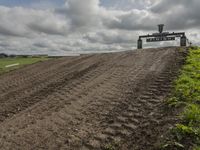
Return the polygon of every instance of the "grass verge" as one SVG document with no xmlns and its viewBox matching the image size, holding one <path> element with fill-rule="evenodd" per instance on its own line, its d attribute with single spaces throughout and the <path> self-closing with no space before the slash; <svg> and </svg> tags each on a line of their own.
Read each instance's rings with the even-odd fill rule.
<svg viewBox="0 0 200 150">
<path fill-rule="evenodd" d="M 200 150 L 200 48 L 196 47 L 194 47 L 189 50 L 189 54 L 187 58 L 186 63 L 183 67 L 181 74 L 175 82 L 175 88 L 173 93 L 171 97 L 167 102 L 169 106 L 173 109 L 172 107 L 178 108 L 176 107 L 184 106 L 183 112 L 180 115 L 180 123 L 178 124 L 171 130 L 170 134 L 170 138 L 164 145 L 163 144 L 161 149 L 168 150 Z"/>
<path fill-rule="evenodd" d="M 34 63 L 47 60 L 50 58 L 46 57 L 42 57 L 32 58 L 27 58 L 17 57 L 15 58 L 0 58 L 0 74 L 2 74 L 6 72 L 8 72 L 15 69 L 22 67 L 26 65 L 34 64 Z M 6 67 L 13 64 L 18 64 L 18 65 L 11 67 L 13 66 L 9 67 Z"/>
</svg>

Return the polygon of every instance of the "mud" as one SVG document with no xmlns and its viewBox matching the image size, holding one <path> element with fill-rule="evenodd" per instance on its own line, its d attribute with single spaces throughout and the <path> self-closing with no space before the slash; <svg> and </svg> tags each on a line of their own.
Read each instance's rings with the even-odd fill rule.
<svg viewBox="0 0 200 150">
<path fill-rule="evenodd" d="M 175 116 L 167 110 L 164 105 L 164 101 L 169 94 L 172 86 L 172 82 L 176 75 L 184 59 L 183 53 L 176 48 L 159 48 L 107 54 L 102 54 L 84 55 L 77 57 L 67 57 L 34 64 L 0 76 L 0 149 L 26 150 L 31 149 L 48 149 L 85 150 L 113 148 L 127 150 L 141 150 L 154 149 L 165 132 L 177 121 Z"/>
</svg>

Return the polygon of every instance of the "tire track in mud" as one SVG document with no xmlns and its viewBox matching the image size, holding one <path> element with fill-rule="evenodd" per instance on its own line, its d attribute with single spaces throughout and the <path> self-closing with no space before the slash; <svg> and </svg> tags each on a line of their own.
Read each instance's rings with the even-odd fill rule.
<svg viewBox="0 0 200 150">
<path fill-rule="evenodd" d="M 104 77 L 104 82 L 108 81 L 109 80 L 110 80 L 111 77 L 109 76 L 108 75 L 106 80 Z M 112 76 L 116 76 L 116 73 L 114 73 L 110 72 L 114 75 Z M 101 82 L 98 84 L 102 84 L 102 80 Z M 96 87 L 97 89 L 99 85 L 97 85 Z M 90 89 L 95 89 L 93 88 L 92 88 Z M 109 69 L 110 69 L 110 68 L 109 67 Z M 104 68 L 104 70 L 105 70 L 105 69 Z M 115 70 L 116 70 L 116 69 L 115 68 Z M 110 82 L 108 82 L 108 83 L 109 83 Z"/>
<path fill-rule="evenodd" d="M 104 104 L 105 106 L 105 103 L 109 104 L 109 103 L 108 99 L 112 100 L 112 97 L 116 96 L 116 94 L 114 95 L 109 92 L 107 92 L 107 88 L 103 93 L 103 95 L 102 93 L 100 98 L 99 94 L 97 97 L 95 94 L 96 101 L 91 102 L 89 107 L 87 111 L 83 111 L 82 115 L 83 114 L 87 116 L 88 116 L 88 114 L 94 113 L 95 117 L 97 115 L 106 115 L 106 112 L 105 112 L 102 114 L 98 112 L 95 112 L 95 107 L 97 108 L 101 106 L 102 106 L 102 104 L 97 102 L 101 100 Z M 112 81 L 115 80 L 119 80 L 116 78 L 117 74 L 115 74 L 114 73 L 113 78 L 110 78 L 110 82 L 114 84 L 111 86 L 109 82 L 109 86 L 105 84 L 100 84 L 102 85 L 97 87 L 101 88 L 101 86 L 108 88 L 110 87 L 110 90 L 113 91 L 118 91 L 117 87 L 116 89 L 117 83 Z M 39 144 L 42 145 L 47 145 L 52 144 L 50 147 L 46 147 L 46 148 L 50 148 L 51 147 L 57 148 L 59 147 L 55 147 L 54 146 L 58 146 L 58 144 L 54 142 L 53 141 L 58 138 L 54 137 L 50 137 L 52 138 L 47 138 L 47 140 L 48 144 L 47 143 Z M 74 144 L 76 143 L 79 144 L 82 139 L 81 138 L 77 136 L 76 139 L 78 141 L 73 141 L 71 144 L 73 143 L 74 146 L 72 147 L 77 147 L 78 149 L 78 145 Z M 113 106 L 114 108 L 114 105 L 118 103 L 117 101 L 113 102 Z M 64 133 L 68 134 L 66 133 L 69 133 L 65 131 Z M 89 118 L 84 118 L 85 120 Z M 66 142 L 61 143 L 63 144 Z M 84 99 L 84 97 L 81 98 Z M 108 112 L 110 111 L 108 110 L 107 110 Z M 63 140 L 64 139 L 62 135 Z M 108 108 L 111 109 L 112 109 L 112 108 Z M 54 145 L 53 144 L 51 143 L 54 143 Z M 93 119 L 95 119 L 94 117 Z M 113 88 L 114 87 L 116 88 Z M 62 132 L 63 134 L 63 131 Z"/>
<path fill-rule="evenodd" d="M 34 78 L 36 74 L 42 74 L 45 69 L 46 72 L 46 70 L 56 66 L 57 65 L 63 63 L 63 59 L 58 59 L 56 60 L 50 60 L 40 63 L 38 63 L 28 66 L 18 69 L 3 75 L 1 75 L 0 82 L 1 85 L 0 90 L 1 93 L 7 91 L 9 89 L 19 85 L 23 83 L 30 78 Z"/>
<path fill-rule="evenodd" d="M 35 91 L 34 93 L 29 95 L 26 97 L 20 97 L 19 101 L 13 101 L 13 98 L 11 102 L 6 96 L 5 100 L 6 104 L 4 106 L 3 103 L 0 107 L 0 115 L 1 113 L 0 120 L 2 121 L 8 117 L 10 117 L 16 113 L 27 108 L 28 107 L 40 101 L 41 99 L 46 97 L 47 96 L 56 89 L 59 89 L 66 84 L 71 80 L 74 80 L 82 76 L 82 74 L 84 74 L 95 68 L 99 64 L 94 64 L 84 69 L 76 73 L 77 72 L 69 73 L 67 76 L 67 77 L 59 79 L 55 82 L 46 86 L 41 88 L 37 93 Z M 32 90 L 38 90 L 38 87 L 36 87 Z M 13 105 L 14 102 L 14 107 Z M 31 102 L 30 100 L 31 98 Z"/>
<path fill-rule="evenodd" d="M 83 79 L 84 75 L 83 76 L 82 78 L 82 74 L 83 74 L 85 73 L 80 72 L 76 73 L 72 73 L 73 76 L 71 79 L 70 74 L 66 77 L 68 77 L 67 80 L 68 81 L 69 79 L 71 83 L 72 80 L 75 80 L 77 78 L 81 77 L 81 79 L 77 81 L 75 81 L 75 83 L 67 85 L 69 91 L 68 92 L 71 90 L 71 87 L 76 88 L 76 84 L 80 84 L 81 81 L 82 82 L 84 83 L 92 77 L 90 76 L 94 76 L 93 78 L 97 77 L 94 75 L 97 75 L 104 72 L 105 70 L 105 68 L 99 69 L 98 67 L 98 70 L 94 69 L 94 68 L 95 67 L 91 67 L 93 71 L 94 70 L 95 72 L 94 74 L 92 70 L 89 76 L 88 74 L 85 78 L 84 77 Z M 49 86 L 52 88 L 47 90 L 45 89 L 44 89 L 41 91 L 40 92 L 39 90 L 40 94 L 40 100 L 42 96 L 44 99 L 45 95 L 47 95 L 53 91 L 50 91 L 52 90 L 50 89 L 55 90 L 55 88 L 54 87 L 58 88 L 56 90 L 59 91 L 59 84 L 62 88 L 62 86 L 65 86 L 65 82 L 63 83 L 61 83 L 57 81 L 59 83 L 54 83 L 54 85 L 53 86 Z M 36 101 L 38 96 L 36 94 L 35 99 Z M 33 104 L 36 102 L 32 101 L 31 100 L 31 105 L 33 102 Z M 44 94 L 41 93 L 41 92 L 44 91 Z M 27 106 L 25 105 L 24 107 L 26 108 Z M 117 57 L 117 59 L 119 58 L 121 57 Z M 74 79 L 73 77 L 75 77 L 75 79 Z M 60 81 L 63 82 L 63 80 Z M 22 101 L 23 100 L 19 101 L 22 102 Z M 84 69 L 83 71 L 85 71 Z M 85 74 L 86 72 L 87 72 L 86 70 Z M 80 86 L 82 85 L 78 85 Z M 5 112 L 4 114 L 6 114 Z M 46 93 L 47 92 L 49 93 Z"/>
<path fill-rule="evenodd" d="M 94 64 L 91 63 L 89 67 L 86 65 L 82 70 L 80 69 L 75 69 L 77 68 L 81 68 L 79 67 L 83 65 L 82 63 L 84 62 L 79 62 L 79 63 L 71 67 L 70 69 L 74 69 L 78 71 L 73 72 L 72 70 L 70 73 L 69 69 L 65 69 L 65 71 L 58 74 L 52 79 L 45 79 L 45 75 L 43 78 L 47 81 L 45 82 L 40 82 L 42 83 L 38 85 L 36 84 L 33 88 L 32 86 L 32 82 L 29 87 L 29 88 L 26 87 L 19 91 L 18 92 L 18 88 L 10 95 L 3 97 L 1 97 L 0 102 L 1 102 L 0 109 L 0 118 L 1 122 L 7 118 L 8 118 L 21 111 L 41 100 L 41 98 L 43 98 L 47 96 L 48 94 L 52 92 L 58 88 L 58 89 L 68 82 L 70 80 L 74 78 L 78 75 L 78 76 L 82 76 L 82 74 L 87 72 L 87 69 L 94 69 L 93 64 L 94 66 L 97 65 L 94 61 Z M 88 57 L 83 59 L 83 61 L 84 61 L 90 57 L 91 56 Z"/>
<path fill-rule="evenodd" d="M 175 73 L 167 71 L 176 67 L 171 64 L 178 55 L 173 57 L 175 49 L 166 49 L 146 50 L 113 54 L 104 54 L 93 56 L 84 63 L 78 68 L 74 70 L 75 78 L 70 78 L 69 75 L 63 75 L 69 78 L 69 82 L 58 82 L 53 91 L 51 91 L 43 97 L 44 93 L 40 93 L 39 98 L 40 100 L 30 105 L 24 105 L 24 110 L 4 120 L 0 125 L 0 146 L 4 149 L 68 149 L 101 149 L 105 145 L 114 141 L 121 145 L 121 149 L 132 149 L 133 145 L 136 148 L 141 149 L 147 145 L 152 147 L 148 140 L 144 143 L 141 142 L 142 138 L 142 132 L 147 139 L 150 127 L 160 121 L 160 111 L 159 106 L 162 105 L 162 100 L 170 88 L 170 83 L 165 79 Z M 31 100 L 35 101 L 37 97 L 33 96 Z M 159 59 L 163 59 L 164 63 L 160 63 Z M 84 70 L 79 74 L 76 70 Z M 159 86 L 167 82 L 161 89 Z M 137 140 L 134 144 L 130 140 Z M 156 140 L 154 136 L 152 143 Z M 148 130 L 145 132 L 145 126 Z M 48 88 L 43 91 L 48 91 Z M 84 71 L 85 67 L 87 71 Z"/>
<path fill-rule="evenodd" d="M 141 92 L 139 96 L 134 98 L 133 96 L 133 91 L 127 91 L 127 98 L 124 98 L 125 100 L 123 104 L 120 104 L 120 107 L 115 107 L 117 108 L 114 113 L 109 115 L 106 120 L 105 127 L 104 131 L 93 137 L 88 141 L 86 143 L 86 149 L 104 149 L 104 145 L 111 145 L 117 149 L 130 150 L 130 149 L 139 150 L 153 149 L 155 145 L 155 141 L 159 139 L 159 136 L 164 133 L 161 132 L 169 128 L 169 122 L 173 123 L 177 120 L 173 118 L 164 118 L 163 113 L 159 108 L 162 108 L 163 102 L 169 92 L 171 88 L 171 81 L 176 76 L 177 70 L 180 66 L 174 66 L 176 67 L 168 68 L 155 79 L 151 79 L 154 81 L 148 85 L 146 89 Z M 156 130 L 154 129 L 160 122 L 160 127 Z M 123 146 L 129 141 L 129 146 L 127 147 Z M 164 123 L 168 124 L 168 128 L 164 127 Z M 158 132 L 157 130 L 162 130 L 158 134 Z M 133 101 L 130 99 L 136 99 Z M 153 132 L 153 131 L 157 131 L 157 132 Z"/>
<path fill-rule="evenodd" d="M 38 84 L 44 82 L 45 82 L 45 80 L 53 78 L 55 75 L 65 73 L 62 71 L 66 71 L 65 67 L 67 68 L 77 63 L 79 63 L 91 57 L 92 56 L 86 56 L 76 59 L 72 60 L 74 59 L 64 60 L 62 57 L 62 62 L 58 63 L 57 60 L 55 63 L 55 60 L 49 61 L 49 63 L 47 64 L 41 64 L 41 66 L 46 66 L 44 67 L 46 68 L 42 67 L 35 68 L 34 64 L 33 67 L 32 71 L 28 69 L 26 72 L 30 71 L 29 74 L 31 76 L 27 76 L 25 72 L 24 74 L 26 75 L 22 75 L 21 73 L 17 74 L 16 72 L 16 75 L 10 79 L 6 79 L 6 80 L 3 78 L 3 82 L 4 81 L 8 81 L 4 83 L 1 83 L 2 86 L 0 88 L 0 95 L 2 96 L 12 94 L 12 92 L 17 92 L 16 91 L 16 87 L 18 86 L 22 89 L 17 89 L 20 90 L 24 90 L 21 88 L 28 88 L 28 86 Z M 53 61 L 53 65 L 51 66 L 50 66 L 52 63 Z M 4 93 L 7 92 L 9 93 Z M 45 61 L 44 63 L 46 63 Z M 8 90 L 9 88 L 9 92 Z M 13 88 L 13 91 L 12 90 Z M 1 94 L 2 93 L 4 94 Z"/>
<path fill-rule="evenodd" d="M 109 90 L 112 92 L 107 92 L 104 94 L 106 94 L 105 96 L 103 95 L 102 94 L 100 98 L 104 98 L 99 100 L 103 101 L 101 102 L 106 101 L 103 103 L 105 103 L 109 104 L 108 106 L 110 106 L 110 104 L 109 102 L 112 98 L 113 97 L 117 95 L 115 93 L 113 96 L 112 91 L 112 87 L 116 87 L 114 86 L 119 85 L 119 81 L 117 84 L 118 79 L 123 77 L 122 74 L 120 75 L 121 74 L 117 74 L 119 75 L 115 74 L 114 77 L 116 81 L 114 82 L 112 80 L 108 83 L 111 84 L 109 83 L 115 83 L 115 85 L 112 85 L 110 89 Z M 97 106 L 93 101 L 94 105 L 92 103 L 90 104 L 91 108 L 88 108 L 90 109 L 86 112 L 83 113 L 86 115 L 88 115 L 88 113 L 93 113 L 95 112 L 95 108 L 93 109 L 92 109 L 95 105 L 98 107 L 99 106 L 98 104 Z M 131 71 L 127 72 L 127 69 L 126 69 L 123 71 L 120 72 L 123 73 L 121 72 L 125 73 L 123 74 L 126 75 Z M 113 107 L 118 103 L 120 102 L 113 102 L 114 106 L 113 104 Z M 97 111 L 95 115 L 100 115 L 99 112 L 98 113 Z M 141 68 L 137 70 L 133 70 L 136 71 L 142 70 Z M 119 92 L 119 89 L 114 89 L 118 92 Z M 53 143 L 54 140 L 53 140 L 50 142 L 48 143 Z M 48 140 L 50 139 L 54 139 L 52 138 L 47 138 Z M 103 112 L 105 113 L 101 115 L 103 115 L 107 113 Z M 42 144 L 45 145 L 49 145 L 47 144 Z M 72 142 L 75 143 L 77 142 Z M 126 72 L 124 71 L 126 70 Z M 112 109 L 111 107 L 110 109 Z M 79 140 L 81 140 L 80 138 Z M 79 141 L 78 143 L 80 143 Z M 75 147 L 77 147 L 76 145 Z M 119 78 L 116 78 L 117 77 Z M 93 117 L 94 119 L 94 116 Z M 63 134 L 63 131 L 62 132 Z"/>
<path fill-rule="evenodd" d="M 110 85 L 106 85 L 106 83 L 108 80 L 112 82 L 113 78 L 116 78 L 116 76 L 118 73 L 116 72 L 112 75 L 110 76 L 112 77 L 106 78 L 94 87 L 91 89 L 89 93 L 93 93 L 98 91 L 98 88 L 101 88 L 103 86 L 107 88 L 110 87 L 111 89 L 111 85 L 109 84 Z M 50 143 L 48 144 L 53 143 L 48 141 L 51 139 L 51 141 L 54 141 L 55 139 L 59 139 L 59 137 L 57 137 L 54 135 L 52 135 L 49 139 L 49 137 L 45 139 L 47 140 L 43 141 L 43 144 L 40 143 L 40 144 L 39 148 L 42 145 L 46 145 L 45 143 Z M 91 94 L 88 95 L 86 92 L 85 95 L 78 95 L 82 98 L 80 99 L 85 99 L 85 100 L 89 97 L 87 96 L 93 95 Z M 100 96 L 105 97 L 109 95 L 110 97 L 110 95 L 111 94 L 107 93 L 107 89 L 103 91 L 103 95 Z M 86 111 L 83 111 L 82 114 L 87 115 L 88 113 L 92 113 L 93 111 L 94 110 L 90 109 L 90 112 Z M 90 103 L 91 102 L 90 106 L 91 105 L 92 106 L 94 105 L 94 101 L 90 102 L 92 101 L 90 100 L 86 103 Z M 85 118 L 81 118 L 77 116 L 77 121 L 78 123 L 79 119 L 87 119 Z M 98 101 L 99 97 L 97 96 L 94 97 L 96 98 L 95 102 Z M 52 142 L 55 144 L 54 146 L 56 146 L 59 144 Z M 78 108 L 75 108 L 77 107 L 73 108 L 73 110 Z M 68 134 L 66 133 L 69 133 L 65 131 L 64 133 Z M 33 149 L 37 148 L 38 147 L 34 147 Z M 59 115 L 58 113 L 58 117 L 59 119 Z M 77 114 L 79 114 L 78 111 Z M 73 118 L 73 113 L 72 116 Z M 81 140 L 80 138 L 79 140 Z M 49 146 L 48 148 L 50 148 Z M 96 106 L 96 103 L 95 104 Z M 62 124 L 61 125 L 62 127 Z M 62 132 L 63 134 L 63 131 Z M 62 137 L 63 139 L 63 136 Z M 52 146 L 53 147 L 53 144 Z"/>
<path fill-rule="evenodd" d="M 146 121 L 146 122 L 150 121 L 147 115 L 146 117 L 145 114 L 140 114 L 140 111 L 145 111 L 145 113 L 150 114 L 148 113 L 153 112 L 153 108 L 151 107 L 157 107 L 159 106 L 154 104 L 161 104 L 161 98 L 158 93 L 151 93 L 153 92 L 157 92 L 160 90 L 160 95 L 162 92 L 166 93 L 169 88 L 170 87 L 164 86 L 166 88 L 161 88 L 161 90 L 157 88 L 156 88 L 154 84 L 154 89 L 152 89 L 153 85 L 150 90 L 148 90 L 144 93 L 143 94 L 144 99 L 138 98 L 141 99 L 139 102 L 134 102 L 137 104 L 134 108 L 129 106 L 131 102 L 129 101 L 121 103 L 120 102 L 120 107 L 124 104 L 125 106 L 126 104 L 127 108 L 124 106 L 120 113 L 118 114 L 112 115 L 108 115 L 107 121 L 109 119 L 108 123 L 103 126 L 107 126 L 106 127 L 103 132 L 99 133 L 98 136 L 97 136 L 90 138 L 87 137 L 86 139 L 91 139 L 91 140 L 83 142 L 81 146 L 82 149 L 84 144 L 85 148 L 86 149 L 98 149 L 102 148 L 103 143 L 107 143 L 115 141 L 114 143 L 119 142 L 121 138 L 122 139 L 129 136 L 132 132 L 139 128 L 141 119 L 147 120 Z M 156 82 L 155 84 L 160 83 L 159 85 L 161 84 L 164 78 L 162 75 Z M 116 118 L 117 122 L 112 119 L 110 121 L 109 118 L 114 118 L 112 117 L 115 116 L 119 116 Z M 154 95 L 152 96 L 158 96 L 157 100 L 156 102 L 156 98 L 152 100 L 153 97 L 150 96 Z M 130 91 L 125 94 L 130 94 Z M 144 107 L 146 102 L 147 103 L 146 107 Z M 118 110 L 114 112 L 119 112 L 119 110 Z M 128 149 L 132 149 L 133 147 L 132 148 L 128 148 Z M 112 105 L 111 103 L 109 106 Z M 79 148 L 76 149 L 80 149 L 80 146 Z M 169 76 L 166 77 L 169 78 Z M 140 137 L 142 136 L 141 134 Z"/>
<path fill-rule="evenodd" d="M 147 133 L 146 133 L 142 131 L 140 135 L 135 137 L 140 129 L 149 126 L 150 123 L 155 122 L 155 123 L 159 121 L 154 118 L 155 109 L 161 106 L 161 100 L 166 93 L 170 88 L 170 86 L 164 88 L 160 87 L 160 83 L 159 85 L 157 85 L 158 81 L 163 84 L 165 80 L 163 78 L 162 81 L 160 79 L 155 81 L 155 85 L 154 83 L 148 88 L 142 92 L 141 96 L 137 97 L 134 101 L 130 101 L 130 98 L 127 98 L 127 101 L 122 108 L 124 108 L 120 111 L 119 109 L 117 114 L 115 114 L 116 118 L 109 121 L 109 124 L 106 125 L 107 127 L 103 133 L 105 138 L 106 137 L 108 138 L 104 139 L 105 140 L 100 142 L 102 143 L 106 143 L 103 145 L 109 144 L 116 143 L 119 145 L 123 145 L 122 143 L 126 140 L 130 139 L 131 135 L 135 136 L 134 137 L 131 147 L 125 149 L 136 149 L 137 149 L 141 150 L 143 148 L 137 148 L 138 145 L 143 145 L 140 143 L 135 144 L 139 137 L 140 142 L 145 141 L 146 143 L 149 139 L 144 140 L 144 139 L 140 137 L 145 137 Z M 150 145 L 146 145 L 148 146 L 144 149 L 150 149 Z M 161 90 L 166 91 L 164 92 L 160 92 Z M 101 138 L 95 137 L 96 139 L 100 139 Z M 93 147 L 91 146 L 93 149 L 98 147 Z"/>
</svg>

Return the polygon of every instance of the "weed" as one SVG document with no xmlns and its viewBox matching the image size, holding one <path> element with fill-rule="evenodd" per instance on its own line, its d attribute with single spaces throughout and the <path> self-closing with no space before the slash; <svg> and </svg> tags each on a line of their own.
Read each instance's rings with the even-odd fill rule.
<svg viewBox="0 0 200 150">
<path fill-rule="evenodd" d="M 104 146 L 103 150 L 118 150 L 118 149 L 120 142 L 119 140 L 115 140 L 110 143 Z"/>
<path fill-rule="evenodd" d="M 104 149 L 105 150 L 115 150 L 115 147 L 111 144 L 109 144 L 105 146 Z"/>
<path fill-rule="evenodd" d="M 200 150 L 200 146 L 196 147 L 195 146 L 194 150 Z"/>
<path fill-rule="evenodd" d="M 184 104 L 184 110 L 182 114 L 181 115 L 182 123 L 178 124 L 173 128 L 171 133 L 173 138 L 168 141 L 167 144 L 164 144 L 161 149 L 181 149 L 188 149 L 185 147 L 195 146 L 194 150 L 200 150 L 200 48 L 194 47 L 193 46 L 190 50 L 189 56 L 187 58 L 186 63 L 183 68 L 179 77 L 175 82 L 175 87 L 171 97 L 167 101 L 168 106 L 173 107 L 175 107 Z"/>
<path fill-rule="evenodd" d="M 199 126 L 200 124 L 200 106 L 194 104 L 190 104 L 185 110 L 183 114 L 183 119 L 185 122 L 187 124 L 191 126 Z"/>
<path fill-rule="evenodd" d="M 194 139 L 195 139 L 195 140 L 199 138 L 199 133 L 198 129 L 185 125 L 181 124 L 177 124 L 175 128 L 174 128 L 172 132 L 173 132 L 177 141 L 179 142 L 183 141 L 187 136 L 187 140 L 189 138 Z"/>
</svg>

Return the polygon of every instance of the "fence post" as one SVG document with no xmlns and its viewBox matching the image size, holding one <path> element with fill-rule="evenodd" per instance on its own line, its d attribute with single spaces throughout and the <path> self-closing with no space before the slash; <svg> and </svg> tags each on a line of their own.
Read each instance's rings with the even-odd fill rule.
<svg viewBox="0 0 200 150">
<path fill-rule="evenodd" d="M 142 39 L 140 37 L 138 40 L 138 49 L 142 49 Z"/>
<path fill-rule="evenodd" d="M 181 47 L 184 46 L 182 47 L 187 46 L 187 39 L 185 35 L 183 35 L 180 40 L 180 45 Z"/>
</svg>

